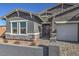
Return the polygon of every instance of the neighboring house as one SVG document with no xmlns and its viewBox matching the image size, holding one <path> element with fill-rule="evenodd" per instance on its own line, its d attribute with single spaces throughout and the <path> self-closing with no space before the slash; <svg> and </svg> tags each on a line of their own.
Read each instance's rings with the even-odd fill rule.
<svg viewBox="0 0 79 59">
<path fill-rule="evenodd" d="M 1 18 L 5 20 L 6 20 L 6 29 L 5 38 L 8 39 L 15 39 L 28 40 L 32 40 L 38 38 L 39 38 L 40 32 L 39 27 L 40 29 L 41 22 L 42 22 L 40 18 L 34 14 L 30 12 L 25 11 L 20 9 L 15 9 L 17 10 L 14 10 L 8 14 Z"/>
<path fill-rule="evenodd" d="M 5 35 L 6 30 L 6 26 L 2 26 L 4 25 L 0 26 L 0 37 L 4 37 Z"/>
</svg>

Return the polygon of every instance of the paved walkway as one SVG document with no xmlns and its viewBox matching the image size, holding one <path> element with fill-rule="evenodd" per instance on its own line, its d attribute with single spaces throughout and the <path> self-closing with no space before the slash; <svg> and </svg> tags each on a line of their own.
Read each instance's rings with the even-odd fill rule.
<svg viewBox="0 0 79 59">
<path fill-rule="evenodd" d="M 49 45 L 49 40 L 46 40 L 40 39 L 40 45 L 44 45 L 47 46 Z"/>
</svg>

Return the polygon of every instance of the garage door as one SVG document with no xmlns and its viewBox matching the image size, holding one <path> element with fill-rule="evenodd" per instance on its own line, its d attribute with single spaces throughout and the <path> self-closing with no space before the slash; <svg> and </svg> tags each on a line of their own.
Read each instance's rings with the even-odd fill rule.
<svg viewBox="0 0 79 59">
<path fill-rule="evenodd" d="M 78 37 L 77 36 L 78 31 L 77 33 L 77 24 L 58 24 L 57 27 L 57 40 L 61 40 L 70 41 L 77 41 Z"/>
</svg>

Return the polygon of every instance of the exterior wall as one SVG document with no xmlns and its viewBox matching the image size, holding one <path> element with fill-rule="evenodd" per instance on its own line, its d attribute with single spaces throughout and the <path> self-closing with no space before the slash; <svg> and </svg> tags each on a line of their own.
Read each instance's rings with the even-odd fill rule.
<svg viewBox="0 0 79 59">
<path fill-rule="evenodd" d="M 28 21 L 28 33 L 34 33 L 34 22 L 32 21 Z"/>
<path fill-rule="evenodd" d="M 11 32 L 11 28 L 10 30 L 11 26 L 9 21 L 6 21 L 6 32 L 10 33 Z"/>
<path fill-rule="evenodd" d="M 44 52 L 43 54 L 43 47 L 30 46 L 24 47 L 20 46 L 16 46 L 6 45 L 0 45 L 1 49 L 0 47 L 0 56 L 43 56 Z"/>
<path fill-rule="evenodd" d="M 39 33 L 38 24 L 38 23 L 28 19 L 26 19 L 19 17 L 15 17 L 13 18 L 9 18 L 7 21 L 7 27 L 6 31 L 7 29 L 6 33 L 7 31 L 6 36 L 6 38 L 9 39 L 29 39 L 27 40 L 31 39 L 34 39 L 35 38 L 35 34 L 35 33 Z M 7 33 L 11 33 L 11 29 L 10 26 L 11 28 L 10 21 L 12 21 L 13 20 L 28 20 L 28 27 L 27 25 L 28 29 L 27 33 L 32 33 L 32 34 L 20 35 L 15 35 L 7 34 Z M 37 36 L 39 37 L 39 34 L 36 35 Z M 34 34 L 33 34 L 33 33 L 34 33 Z"/>
</svg>

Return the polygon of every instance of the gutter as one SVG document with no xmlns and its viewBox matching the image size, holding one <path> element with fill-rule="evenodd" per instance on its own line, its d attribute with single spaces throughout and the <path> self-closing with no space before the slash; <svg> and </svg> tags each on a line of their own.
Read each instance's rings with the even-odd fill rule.
<svg viewBox="0 0 79 59">
<path fill-rule="evenodd" d="M 79 21 L 55 21 L 56 24 L 62 24 L 73 23 L 79 23 Z"/>
</svg>

